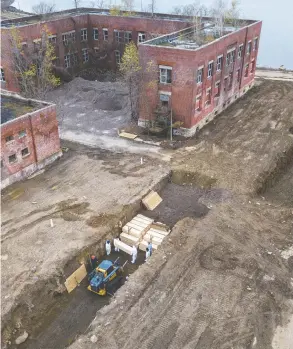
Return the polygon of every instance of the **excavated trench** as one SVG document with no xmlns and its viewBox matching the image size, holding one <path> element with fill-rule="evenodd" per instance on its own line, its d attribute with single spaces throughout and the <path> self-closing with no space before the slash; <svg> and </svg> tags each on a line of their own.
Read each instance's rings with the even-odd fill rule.
<svg viewBox="0 0 293 349">
<path fill-rule="evenodd" d="M 64 348 L 74 341 L 78 335 L 85 332 L 96 315 L 97 311 L 109 303 L 111 296 L 100 297 L 86 290 L 87 279 L 69 295 L 60 287 L 68 276 L 79 266 L 79 262 L 92 253 L 96 253 L 100 261 L 103 257 L 105 238 L 82 250 L 65 265 L 59 277 L 41 281 L 36 290 L 29 286 L 24 293 L 31 295 L 18 300 L 18 305 L 13 311 L 10 319 L 5 319 L 6 326 L 2 332 L 2 339 L 9 338 L 11 342 L 6 347 L 15 348 L 14 340 L 25 328 L 30 336 L 24 343 L 16 347 L 31 349 L 53 349 Z M 232 197 L 232 193 L 225 189 L 215 188 L 216 179 L 197 174 L 179 171 L 175 171 L 158 184 L 154 190 L 158 191 L 163 199 L 162 203 L 153 211 L 146 211 L 141 208 L 140 201 L 129 207 L 123 217 L 119 217 L 123 225 L 139 212 L 173 227 L 176 222 L 187 216 L 197 219 L 204 217 L 215 204 L 228 200 Z M 262 177 L 263 181 L 262 186 L 258 187 L 257 194 L 265 192 L 274 196 L 282 177 L 289 179 L 293 171 L 292 153 L 288 152 L 271 172 Z M 127 264 L 126 275 L 133 273 L 144 260 L 144 253 L 140 252 L 136 265 Z M 114 252 L 110 255 L 112 260 L 119 256 L 122 263 L 130 258 L 127 254 Z M 116 237 L 119 230 L 112 229 L 105 237 Z M 118 219 L 113 225 L 117 225 Z"/>
</svg>

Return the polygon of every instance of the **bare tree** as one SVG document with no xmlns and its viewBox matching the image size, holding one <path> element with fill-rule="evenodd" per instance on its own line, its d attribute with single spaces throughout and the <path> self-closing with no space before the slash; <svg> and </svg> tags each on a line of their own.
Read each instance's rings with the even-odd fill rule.
<svg viewBox="0 0 293 349">
<path fill-rule="evenodd" d="M 101 9 L 108 8 L 107 2 L 104 0 L 94 0 L 90 2 L 91 7 Z"/>
<path fill-rule="evenodd" d="M 83 0 L 73 0 L 74 6 L 77 10 L 78 7 L 80 7 L 80 5 L 82 1 Z"/>
<path fill-rule="evenodd" d="M 7 8 L 13 4 L 14 0 L 1 0 L 1 9 L 3 10 Z"/>
<path fill-rule="evenodd" d="M 150 11 L 152 15 L 153 18 L 154 14 L 154 13 L 156 9 L 156 0 L 151 0 L 151 3 L 149 5 Z"/>
<path fill-rule="evenodd" d="M 39 4 L 32 6 L 32 11 L 37 14 L 47 14 L 51 13 L 55 11 L 55 4 L 51 3 L 48 3 L 41 1 Z"/>
<path fill-rule="evenodd" d="M 134 0 L 123 0 L 121 1 L 123 9 L 123 10 L 128 11 L 130 12 L 134 10 Z"/>
</svg>

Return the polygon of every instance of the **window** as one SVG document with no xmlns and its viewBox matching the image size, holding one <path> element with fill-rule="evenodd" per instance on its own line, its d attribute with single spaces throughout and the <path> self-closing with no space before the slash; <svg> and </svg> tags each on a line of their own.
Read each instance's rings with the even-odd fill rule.
<svg viewBox="0 0 293 349">
<path fill-rule="evenodd" d="M 70 57 L 71 65 L 75 66 L 78 65 L 78 54 L 76 53 L 74 53 L 70 55 Z"/>
<path fill-rule="evenodd" d="M 207 77 L 210 78 L 212 77 L 213 73 L 213 68 L 214 62 L 212 61 L 208 63 L 208 68 Z"/>
<path fill-rule="evenodd" d="M 20 138 L 25 137 L 27 135 L 26 130 L 22 130 L 18 132 L 19 139 Z"/>
<path fill-rule="evenodd" d="M 209 88 L 208 90 L 207 88 L 206 95 L 206 102 L 205 103 L 206 105 L 210 105 L 211 103 L 211 88 Z"/>
<path fill-rule="evenodd" d="M 41 39 L 35 39 L 34 41 L 33 39 L 34 51 L 35 52 L 37 52 L 41 47 Z"/>
<path fill-rule="evenodd" d="M 122 42 L 123 40 L 123 32 L 122 32 L 115 30 L 114 29 L 115 37 L 116 42 Z"/>
<path fill-rule="evenodd" d="M 160 83 L 164 83 L 164 84 L 173 82 L 172 81 L 172 67 L 164 66 L 159 66 L 160 70 Z"/>
<path fill-rule="evenodd" d="M 231 90 L 233 85 L 233 73 L 232 71 L 229 75 L 229 81 L 228 90 Z"/>
<path fill-rule="evenodd" d="M 201 95 L 197 95 L 196 98 L 195 111 L 201 111 L 202 95 L 200 94 Z"/>
<path fill-rule="evenodd" d="M 254 73 L 255 67 L 255 60 L 252 60 L 251 65 L 250 73 L 252 73 L 250 74 Z"/>
<path fill-rule="evenodd" d="M 247 45 L 247 55 L 251 54 L 251 41 L 249 41 Z"/>
<path fill-rule="evenodd" d="M 254 51 L 258 49 L 258 38 L 257 36 L 254 40 L 253 47 L 253 49 Z"/>
<path fill-rule="evenodd" d="M 245 77 L 248 77 L 249 73 L 249 64 L 246 64 L 245 67 Z"/>
<path fill-rule="evenodd" d="M 216 68 L 217 66 L 217 71 L 221 71 L 222 67 L 223 57 L 223 55 L 217 57 L 217 61 Z"/>
<path fill-rule="evenodd" d="M 139 32 L 138 35 L 138 43 L 145 42 L 146 40 L 146 34 L 143 32 Z"/>
<path fill-rule="evenodd" d="M 132 39 L 132 32 L 124 32 L 124 39 L 125 43 L 129 43 Z"/>
<path fill-rule="evenodd" d="M 83 63 L 85 63 L 89 61 L 89 55 L 88 50 L 89 49 L 85 48 L 83 49 L 82 50 L 82 59 Z"/>
<path fill-rule="evenodd" d="M 81 41 L 87 41 L 87 29 L 81 29 Z"/>
<path fill-rule="evenodd" d="M 228 87 L 228 77 L 224 78 L 224 92 L 226 92 Z"/>
<path fill-rule="evenodd" d="M 14 140 L 14 136 L 12 135 L 10 135 L 5 138 L 6 143 L 10 142 Z"/>
<path fill-rule="evenodd" d="M 5 81 L 5 76 L 3 68 L 1 68 L 0 78 L 0 82 L 1 81 L 5 82 L 6 80 Z"/>
<path fill-rule="evenodd" d="M 169 102 L 170 96 L 164 93 L 160 93 L 159 97 L 160 99 L 160 103 L 162 107 L 167 108 L 169 107 Z"/>
<path fill-rule="evenodd" d="M 197 73 L 197 84 L 201 84 L 203 80 L 203 67 L 199 67 Z"/>
<path fill-rule="evenodd" d="M 75 31 L 70 31 L 72 32 L 62 33 L 62 39 L 64 46 L 67 46 L 69 43 L 77 41 L 76 40 L 76 36 Z"/>
<path fill-rule="evenodd" d="M 103 28 L 103 37 L 104 41 L 107 41 L 108 39 L 108 29 L 107 28 Z"/>
<path fill-rule="evenodd" d="M 219 97 L 220 95 L 220 88 L 221 84 L 220 86 L 220 81 L 217 81 L 215 84 L 215 97 Z"/>
<path fill-rule="evenodd" d="M 236 78 L 237 82 L 240 82 L 240 69 L 238 69 L 236 73 Z"/>
<path fill-rule="evenodd" d="M 17 161 L 16 154 L 13 154 L 8 157 L 9 163 L 15 163 Z"/>
<path fill-rule="evenodd" d="M 65 68 L 69 68 L 71 65 L 70 54 L 68 54 L 64 56 L 64 62 Z"/>
<path fill-rule="evenodd" d="M 22 149 L 21 153 L 23 158 L 24 157 L 25 157 L 29 155 L 30 154 L 28 148 L 24 148 L 25 149 Z"/>
<path fill-rule="evenodd" d="M 226 58 L 226 66 L 228 66 L 234 63 L 235 61 L 235 49 L 232 49 L 234 50 L 228 52 Z"/>
<path fill-rule="evenodd" d="M 94 51 L 96 55 L 97 54 L 99 53 L 99 48 L 98 47 L 94 47 Z"/>
<path fill-rule="evenodd" d="M 238 59 L 240 59 L 241 58 L 243 54 L 243 50 L 244 46 L 242 43 L 240 46 L 239 44 L 238 53 Z"/>
<path fill-rule="evenodd" d="M 56 44 L 57 40 L 57 36 L 55 35 L 50 35 L 48 38 L 49 43 L 54 44 Z"/>
<path fill-rule="evenodd" d="M 121 62 L 121 56 L 120 51 L 116 50 L 115 50 L 115 56 L 116 64 L 120 64 Z"/>
<path fill-rule="evenodd" d="M 95 28 L 93 30 L 93 38 L 94 40 L 98 40 L 99 34 L 98 30 L 99 29 Z"/>
</svg>

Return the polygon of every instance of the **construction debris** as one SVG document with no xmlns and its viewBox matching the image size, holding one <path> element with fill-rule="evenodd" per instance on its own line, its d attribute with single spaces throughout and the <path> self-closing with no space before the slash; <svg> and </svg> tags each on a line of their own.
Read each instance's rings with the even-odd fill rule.
<svg viewBox="0 0 293 349">
<path fill-rule="evenodd" d="M 137 135 L 125 132 L 121 132 L 120 134 L 119 132 L 119 137 L 130 139 L 134 139 L 138 136 Z"/>
<path fill-rule="evenodd" d="M 162 199 L 157 192 L 151 191 L 146 197 L 142 199 L 142 202 L 144 205 L 148 210 L 152 210 L 156 208 L 162 201 Z"/>
</svg>

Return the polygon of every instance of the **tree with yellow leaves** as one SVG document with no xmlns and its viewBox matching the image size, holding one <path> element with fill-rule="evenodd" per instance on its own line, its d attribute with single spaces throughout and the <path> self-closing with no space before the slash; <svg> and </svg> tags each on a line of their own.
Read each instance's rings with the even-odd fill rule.
<svg viewBox="0 0 293 349">
<path fill-rule="evenodd" d="M 56 58 L 54 45 L 49 41 L 50 34 L 46 26 L 43 26 L 40 33 L 40 38 L 39 38 L 33 42 L 33 47 L 29 47 L 25 44 L 18 29 L 14 27 L 10 32 L 10 42 L 12 54 L 12 68 L 18 82 L 21 92 L 25 97 L 42 99 L 46 96 L 47 92 L 60 85 L 60 79 L 53 74 L 53 62 Z"/>
</svg>

